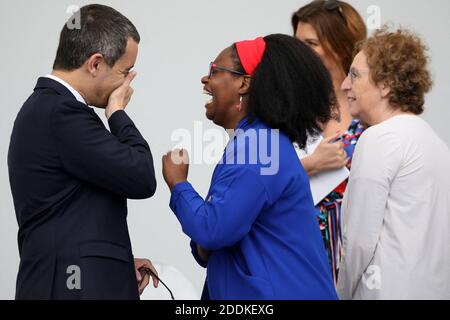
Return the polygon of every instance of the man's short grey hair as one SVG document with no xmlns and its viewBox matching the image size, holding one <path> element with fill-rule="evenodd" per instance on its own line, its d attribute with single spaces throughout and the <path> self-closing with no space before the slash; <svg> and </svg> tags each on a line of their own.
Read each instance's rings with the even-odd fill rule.
<svg viewBox="0 0 450 320">
<path fill-rule="evenodd" d="M 68 23 L 65 24 L 60 35 L 60 40 L 53 68 L 57 70 L 71 71 L 80 68 L 93 54 L 100 53 L 103 57 L 108 65 L 112 67 L 121 56 L 125 53 L 128 39 L 132 39 L 139 44 L 141 38 L 136 28 L 131 21 L 119 12 L 112 8 L 104 5 L 92 4 L 83 7 L 70 18 L 69 21 L 73 20 L 75 16 L 80 19 L 78 27 L 70 28 Z"/>
</svg>

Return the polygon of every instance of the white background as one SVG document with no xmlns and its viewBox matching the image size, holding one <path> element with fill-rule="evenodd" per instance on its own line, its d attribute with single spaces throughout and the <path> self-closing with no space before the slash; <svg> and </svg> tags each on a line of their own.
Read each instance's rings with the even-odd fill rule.
<svg viewBox="0 0 450 320">
<path fill-rule="evenodd" d="M 153 260 L 173 265 L 190 279 L 200 294 L 205 271 L 197 266 L 191 256 L 187 238 L 182 232 L 177 220 L 168 207 L 169 193 L 161 175 L 161 155 L 176 144 L 171 139 L 171 133 L 178 128 L 185 128 L 193 132 L 194 121 L 202 121 L 205 130 L 215 126 L 204 119 L 204 104 L 207 99 L 202 93 L 200 79 L 207 71 L 208 65 L 222 49 L 236 41 L 272 33 L 292 33 L 290 22 L 291 14 L 308 1 L 296 0 L 230 0 L 226 1 L 206 0 L 134 0 L 130 1 L 98 1 L 115 8 L 131 19 L 138 29 L 142 38 L 136 69 L 138 76 L 133 83 L 135 93 L 127 111 L 151 146 L 154 157 L 158 184 L 157 194 L 151 199 L 140 201 L 129 201 L 129 227 L 136 257 L 148 257 Z M 17 224 L 9 184 L 7 166 L 7 153 L 13 122 L 21 105 L 31 93 L 38 77 L 50 73 L 58 42 L 59 32 L 69 16 L 66 11 L 70 5 L 84 6 L 88 1 L 43 0 L 37 1 L 16 0 L 12 1 L 0 0 L 0 59 L 1 63 L 0 92 L 0 293 L 0 299 L 13 299 L 15 290 L 15 283 L 19 260 L 17 245 Z M 352 3 L 366 20 L 370 16 L 366 12 L 369 5 L 378 5 L 381 10 L 381 21 L 412 28 L 422 35 L 430 49 L 432 60 L 431 68 L 435 84 L 433 91 L 427 97 L 425 118 L 449 146 L 450 142 L 449 113 L 450 89 L 449 55 L 450 2 L 446 0 L 399 0 L 359 1 L 353 0 Z M 214 166 L 196 164 L 190 168 L 190 180 L 201 194 L 206 195 Z"/>
</svg>

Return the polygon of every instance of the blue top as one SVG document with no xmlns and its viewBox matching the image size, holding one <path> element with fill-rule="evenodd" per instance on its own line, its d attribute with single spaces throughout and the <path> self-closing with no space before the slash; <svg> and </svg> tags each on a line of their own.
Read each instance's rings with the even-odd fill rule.
<svg viewBox="0 0 450 320">
<path fill-rule="evenodd" d="M 211 299 L 337 299 L 324 247 L 316 217 L 308 178 L 288 137 L 283 133 L 271 129 L 257 119 L 251 123 L 246 117 L 238 125 L 235 136 L 228 143 L 221 161 L 216 167 L 212 179 L 211 186 L 205 202 L 188 182 L 179 183 L 173 188 L 170 205 L 181 224 L 184 232 L 191 238 L 193 248 L 197 244 L 211 252 L 207 266 L 207 282 Z"/>
</svg>

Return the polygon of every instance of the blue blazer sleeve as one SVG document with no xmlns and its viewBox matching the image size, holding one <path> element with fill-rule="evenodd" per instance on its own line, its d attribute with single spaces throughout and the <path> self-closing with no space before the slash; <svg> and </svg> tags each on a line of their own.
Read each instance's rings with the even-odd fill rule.
<svg viewBox="0 0 450 320">
<path fill-rule="evenodd" d="M 131 199 L 142 199 L 150 197 L 155 193 L 156 183 L 152 155 L 149 147 L 131 120 L 124 111 L 117 111 L 109 118 L 110 133 L 105 127 L 100 119 L 93 110 L 87 107 L 83 107 L 66 102 L 53 109 L 52 118 L 52 133 L 63 168 L 70 174 L 83 181 Z"/>
<path fill-rule="evenodd" d="M 250 230 L 252 225 L 268 200 L 267 193 L 257 173 L 244 166 L 231 165 L 214 181 L 209 193 L 208 199 L 203 200 L 188 182 L 178 183 L 172 191 L 170 206 L 180 222 L 184 232 L 196 243 L 210 251 L 230 246 L 241 240 Z"/>
</svg>

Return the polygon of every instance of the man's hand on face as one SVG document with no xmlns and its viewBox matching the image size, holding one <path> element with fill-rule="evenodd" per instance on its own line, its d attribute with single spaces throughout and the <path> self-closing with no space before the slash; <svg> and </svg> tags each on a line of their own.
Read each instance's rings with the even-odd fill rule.
<svg viewBox="0 0 450 320">
<path fill-rule="evenodd" d="M 113 113 L 119 110 L 124 110 L 129 102 L 134 91 L 130 85 L 132 81 L 135 77 L 137 73 L 133 71 L 128 74 L 123 84 L 116 89 L 112 92 L 109 98 L 108 104 L 105 110 L 105 113 L 108 120 L 111 117 Z"/>
</svg>

